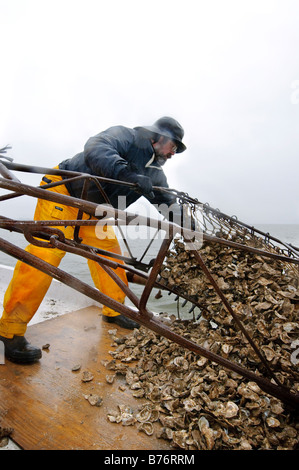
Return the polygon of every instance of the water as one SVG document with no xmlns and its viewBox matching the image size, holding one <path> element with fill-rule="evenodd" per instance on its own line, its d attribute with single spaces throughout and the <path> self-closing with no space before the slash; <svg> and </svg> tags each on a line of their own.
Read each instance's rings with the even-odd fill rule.
<svg viewBox="0 0 299 470">
<path fill-rule="evenodd" d="M 263 232 L 268 233 L 282 241 L 293 245 L 299 248 L 299 224 L 286 225 L 284 224 L 270 224 L 268 225 L 256 225 L 255 227 Z M 80 279 L 82 281 L 93 286 L 93 283 L 89 271 L 86 260 L 83 258 L 67 253 L 60 264 L 60 268 Z M 174 295 L 169 295 L 166 293 L 159 299 L 154 298 L 158 291 L 157 289 L 153 289 L 151 296 L 148 302 L 148 307 L 151 311 L 158 312 L 176 313 L 177 309 L 177 304 L 174 300 Z M 148 243 L 148 240 L 141 239 L 133 232 L 127 234 L 133 256 L 140 257 Z M 0 229 L 0 237 L 4 238 L 20 247 L 25 248 L 27 243 L 23 236 L 19 234 Z M 155 258 L 162 241 L 157 239 L 150 248 L 144 260 L 147 262 L 151 259 Z M 14 258 L 0 251 L 0 263 L 9 266 L 14 266 L 16 262 Z M 139 298 L 143 290 L 143 286 L 129 284 L 132 290 Z M 186 316 L 191 306 L 188 303 L 184 309 L 180 308 L 182 316 Z M 127 252 L 127 249 L 119 237 L 123 253 Z M 147 235 L 150 237 L 156 232 L 152 229 L 148 229 L 152 231 Z M 131 305 L 127 299 L 126 304 Z"/>
<path fill-rule="evenodd" d="M 255 227 L 264 232 L 268 233 L 274 237 L 276 237 L 283 242 L 291 244 L 294 246 L 299 247 L 299 224 L 270 224 L 266 225 L 256 225 Z"/>
<path fill-rule="evenodd" d="M 287 225 L 275 224 L 269 225 L 256 225 L 257 228 L 266 233 L 269 233 L 282 241 L 293 245 L 299 247 L 299 224 Z M 93 285 L 87 265 L 86 260 L 71 254 L 66 254 L 61 263 L 60 268 L 77 277 L 88 284 Z M 153 288 L 153 293 L 148 303 L 149 309 L 156 312 L 161 312 L 176 313 L 177 309 L 177 304 L 174 300 L 174 296 L 165 294 L 159 299 L 153 298 L 158 291 Z M 22 235 L 0 229 L 0 237 L 1 237 L 23 248 L 28 244 Z M 132 251 L 134 256 L 140 256 L 145 246 L 147 245 L 146 240 L 140 240 L 138 238 L 134 239 Z M 9 266 L 14 267 L 16 262 L 14 258 L 0 251 L 0 263 Z M 151 247 L 145 259 L 147 261 L 155 257 L 162 241 L 157 241 Z M 136 285 L 131 285 L 132 290 L 139 296 L 140 296 L 144 287 Z M 182 317 L 190 317 L 188 303 L 184 309 L 180 308 Z M 11 441 L 9 445 L 0 450 L 10 450 L 19 448 Z M 126 248 L 121 244 L 124 253 Z M 8 277 L 7 285 L 11 279 Z M 131 302 L 125 302 L 129 305 Z"/>
</svg>

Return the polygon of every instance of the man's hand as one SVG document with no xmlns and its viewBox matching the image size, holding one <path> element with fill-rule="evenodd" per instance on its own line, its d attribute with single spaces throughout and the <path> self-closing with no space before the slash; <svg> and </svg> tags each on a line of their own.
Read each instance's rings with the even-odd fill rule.
<svg viewBox="0 0 299 470">
<path fill-rule="evenodd" d="M 150 197 L 150 198 L 154 198 L 154 196 L 151 179 L 149 177 L 142 175 L 135 175 L 137 176 L 137 180 L 136 182 L 139 188 L 141 193 Z"/>
<path fill-rule="evenodd" d="M 134 187 L 134 190 L 147 196 L 151 198 L 154 198 L 152 183 L 151 179 L 149 177 L 142 175 L 126 170 L 121 172 L 120 173 L 118 177 L 124 181 L 137 184 L 136 185 L 136 190 Z"/>
</svg>

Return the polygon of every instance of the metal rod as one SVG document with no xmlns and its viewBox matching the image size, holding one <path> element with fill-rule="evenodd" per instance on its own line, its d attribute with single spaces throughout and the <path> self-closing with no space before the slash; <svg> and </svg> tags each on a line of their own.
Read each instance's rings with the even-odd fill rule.
<svg viewBox="0 0 299 470">
<path fill-rule="evenodd" d="M 213 286 L 217 294 L 220 298 L 224 304 L 227 310 L 231 315 L 236 323 L 238 327 L 242 332 L 252 347 L 259 358 L 262 362 L 268 373 L 276 382 L 280 386 L 282 386 L 281 382 L 278 379 L 270 367 L 266 359 L 254 342 L 242 323 L 238 318 L 231 307 L 225 296 L 214 279 L 199 253 L 197 250 L 194 250 L 193 253 L 201 268 Z"/>
<path fill-rule="evenodd" d="M 14 181 L 19 183 L 20 182 L 6 167 L 1 161 L 0 164 L 0 174 L 5 178 L 7 178 Z"/>
<path fill-rule="evenodd" d="M 114 261 L 103 257 L 97 254 L 94 254 L 80 248 L 71 246 L 58 240 L 54 234 L 50 239 L 50 243 L 56 248 L 60 250 L 69 252 L 88 258 L 93 261 L 97 262 L 101 267 L 114 281 L 123 291 L 136 307 L 138 307 L 139 301 L 138 297 L 131 291 L 128 287 L 112 269 L 116 269 L 122 266 L 121 264 Z M 112 253 L 109 254 L 112 255 Z"/>
<path fill-rule="evenodd" d="M 146 327 L 186 348 L 243 376 L 248 379 L 257 383 L 263 391 L 280 399 L 293 407 L 298 407 L 299 403 L 299 394 L 296 394 L 284 387 L 279 387 L 263 377 L 257 375 L 249 370 L 218 355 L 181 336 L 174 332 L 166 325 L 158 320 L 155 316 L 144 315 L 114 300 L 92 287 L 86 284 L 60 269 L 55 267 L 5 240 L 0 237 L 0 249 L 4 252 L 36 268 L 89 297 L 136 321 Z"/>
<path fill-rule="evenodd" d="M 157 255 L 153 266 L 147 282 L 142 294 L 139 305 L 140 312 L 144 312 L 146 309 L 146 304 L 152 289 L 153 288 L 161 269 L 161 266 L 166 255 L 168 249 L 172 241 L 172 236 L 169 234 L 163 241 L 159 251 Z"/>
<path fill-rule="evenodd" d="M 25 263 L 38 269 L 56 279 L 66 284 L 100 303 L 129 317 L 130 318 L 135 319 L 140 317 L 140 315 L 128 307 L 104 294 L 97 289 L 90 286 L 71 275 L 24 250 L 1 238 L 0 239 L 0 249 L 4 252 L 16 258 Z"/>
<path fill-rule="evenodd" d="M 44 190 L 63 185 L 66 183 L 74 182 L 86 178 L 86 176 L 81 175 L 79 176 L 71 177 L 67 179 L 59 181 L 44 184 L 40 186 L 37 186 L 37 188 L 41 188 Z M 24 195 L 24 193 L 21 193 L 15 192 L 13 193 L 7 194 L 0 196 L 0 201 L 8 200 L 11 199 L 19 197 Z"/>
<path fill-rule="evenodd" d="M 132 302 L 135 306 L 137 309 L 139 306 L 139 300 L 138 298 L 130 289 L 120 278 L 116 273 L 112 271 L 112 269 L 108 266 L 103 265 L 102 268 L 114 281 L 123 291 L 126 295 Z M 150 316 L 153 315 L 148 312 L 146 314 Z"/>
<path fill-rule="evenodd" d="M 202 203 L 196 199 L 191 197 L 186 193 L 170 188 L 157 187 L 153 187 L 154 191 L 164 192 L 171 195 L 175 198 L 179 199 L 196 207 L 200 207 L 203 212 L 210 213 L 216 216 L 217 220 L 228 221 L 231 226 L 236 225 L 248 229 L 252 233 L 257 233 L 264 236 L 266 235 L 264 232 L 239 220 L 235 216 L 230 216 L 222 212 L 218 209 L 214 209 L 207 204 Z M 83 177 L 88 177 L 92 176 L 93 179 L 100 184 L 100 181 L 115 184 L 120 184 L 134 188 L 135 184 L 86 174 L 65 170 L 19 164 L 8 162 L 1 162 L 9 169 L 19 171 L 44 174 L 49 174 L 60 175 L 68 178 L 76 176 Z M 289 251 L 296 256 L 298 255 L 291 245 L 282 242 L 275 237 L 269 235 L 269 240 L 272 240 L 286 247 Z"/>
<path fill-rule="evenodd" d="M 51 191 L 45 191 L 40 188 L 35 188 L 31 186 L 23 184 L 18 184 L 6 179 L 0 178 L 0 187 L 28 195 L 34 197 L 60 203 L 75 208 L 80 209 L 89 214 L 96 217 L 99 213 L 99 209 L 101 208 L 103 215 L 105 211 L 105 216 L 114 219 L 118 219 L 124 223 L 146 225 L 155 228 L 160 228 L 168 233 L 168 230 L 173 230 L 174 233 L 180 233 L 182 228 L 174 224 L 163 221 L 142 216 L 136 216 L 136 214 L 132 214 L 125 211 L 116 209 L 110 206 L 102 204 L 97 204 L 89 201 L 85 201 L 71 196 L 55 193 Z M 186 234 L 193 233 L 191 230 L 185 229 Z M 104 224 L 109 224 L 109 220 L 103 220 Z M 136 218 L 139 219 L 135 222 L 134 222 Z"/>
<path fill-rule="evenodd" d="M 89 184 L 89 180 L 87 179 L 85 179 L 83 183 L 83 186 L 81 195 L 81 199 L 86 199 Z M 79 236 L 80 226 L 78 225 L 77 224 L 74 230 L 74 240 L 78 242 L 81 242 L 82 240 Z M 77 220 L 82 220 L 83 216 L 84 213 L 82 209 L 79 209 L 78 212 L 77 216 Z"/>
<path fill-rule="evenodd" d="M 227 300 L 197 251 L 196 258 L 229 312 L 233 317 L 269 373 L 278 385 L 216 354 L 209 351 L 171 331 L 166 325 L 162 323 L 150 312 L 146 308 L 146 304 L 153 287 L 159 285 L 157 278 L 163 261 L 174 234 L 180 232 L 175 224 L 162 223 L 146 217 L 139 218 L 138 223 L 154 227 L 153 221 L 157 223 L 156 227 L 170 231 L 172 235 L 164 240 L 147 281 L 140 300 L 134 297 L 134 304 L 140 305 L 137 312 L 107 296 L 70 275 L 1 239 L 0 244 L 1 250 L 61 281 L 97 301 L 130 318 L 185 347 L 209 359 L 254 381 L 266 392 L 294 406 L 299 406 L 299 395 L 291 391 L 282 385 L 275 376 L 260 352 L 231 308 Z M 18 182 L 4 171 L 4 179 L 0 178 L 0 186 L 18 194 L 23 194 L 56 202 L 76 208 L 95 217 L 98 204 L 45 190 L 49 186 L 36 188 Z M 55 174 L 69 178 L 86 178 L 100 185 L 100 181 L 134 187 L 133 183 L 126 183 L 74 172 L 5 163 L 8 168 L 15 169 L 22 171 L 39 172 L 49 174 Z M 207 241 L 221 244 L 242 250 L 292 263 L 299 264 L 299 260 L 289 257 L 251 247 L 217 237 L 212 237 L 204 233 L 202 238 Z M 135 215 L 114 209 L 104 205 L 99 207 L 107 210 L 108 216 L 114 218 L 114 221 L 96 221 L 100 224 L 127 224 L 128 221 L 133 224 Z M 66 251 L 76 250 L 78 254 L 86 257 L 93 256 L 98 257 L 96 249 L 88 251 L 91 247 L 83 246 L 79 254 L 79 247 L 74 246 L 67 240 L 63 241 L 56 237 L 60 237 L 57 229 L 54 229 L 55 237 L 50 239 L 62 244 Z M 240 226 L 249 228 L 253 231 L 261 232 L 247 225 L 212 208 L 204 208 L 218 218 L 218 224 L 221 219 L 228 221 L 227 227 Z M 174 190 L 162 188 L 153 188 L 157 190 L 166 191 L 177 197 L 181 197 L 192 204 L 200 204 L 198 200 L 194 200 L 184 193 L 180 193 Z M 111 264 L 107 267 L 108 263 L 98 260 L 104 269 L 113 273 L 111 277 L 117 276 L 112 270 L 116 264 L 125 269 L 120 263 Z M 34 238 L 39 222 L 34 222 L 35 229 L 23 228 L 24 233 Z M 129 288 L 118 279 L 119 286 L 131 295 Z M 18 221 L 12 221 L 10 229 L 19 229 Z M 49 237 L 49 229 L 44 223 L 43 228 L 46 237 Z M 75 227 L 79 226 L 88 221 L 76 221 Z M 49 225 L 56 226 L 58 221 L 52 221 Z M 10 228 L 2 218 L 5 228 Z M 268 236 L 273 240 L 283 243 L 273 237 Z M 70 180 L 63 180 L 62 185 Z M 43 241 L 47 247 L 50 244 Z M 114 257 L 110 252 L 108 256 Z"/>
<path fill-rule="evenodd" d="M 210 242 L 214 243 L 218 243 L 222 245 L 228 246 L 236 249 L 248 252 L 267 257 L 299 265 L 299 259 L 294 258 L 281 255 L 271 252 L 266 251 L 239 243 L 213 236 L 203 233 L 203 239 Z"/>
</svg>

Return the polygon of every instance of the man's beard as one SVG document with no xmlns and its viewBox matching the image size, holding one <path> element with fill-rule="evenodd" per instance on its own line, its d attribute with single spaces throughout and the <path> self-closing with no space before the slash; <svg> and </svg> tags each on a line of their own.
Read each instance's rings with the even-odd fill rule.
<svg viewBox="0 0 299 470">
<path fill-rule="evenodd" d="M 165 164 L 166 160 L 165 158 L 159 155 L 156 155 L 155 160 L 160 166 L 163 166 Z"/>
</svg>

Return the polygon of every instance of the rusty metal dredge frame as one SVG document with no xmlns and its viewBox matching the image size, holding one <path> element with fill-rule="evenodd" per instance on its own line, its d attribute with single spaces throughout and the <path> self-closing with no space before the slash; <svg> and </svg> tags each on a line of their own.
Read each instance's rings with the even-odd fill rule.
<svg viewBox="0 0 299 470">
<path fill-rule="evenodd" d="M 0 237 L 0 250 L 38 269 L 96 301 L 107 306 L 176 343 L 258 384 L 263 391 L 281 400 L 293 408 L 298 409 L 299 394 L 294 392 L 281 383 L 262 352 L 255 343 L 236 314 L 205 263 L 196 245 L 190 245 L 190 238 L 194 233 L 184 228 L 184 234 L 188 239 L 188 247 L 192 252 L 196 261 L 210 282 L 234 321 L 254 350 L 264 367 L 266 377 L 257 374 L 199 345 L 175 332 L 148 309 L 147 304 L 153 288 L 159 288 L 175 294 L 177 299 L 181 298 L 192 303 L 191 311 L 200 306 L 192 299 L 177 289 L 161 282 L 160 272 L 166 255 L 175 236 L 181 234 L 181 227 L 175 224 L 138 215 L 112 208 L 109 204 L 109 200 L 100 183 L 105 182 L 135 187 L 132 183 L 127 183 L 75 172 L 12 163 L 0 160 L 0 187 L 11 192 L 0 196 L 0 202 L 23 195 L 44 199 L 79 209 L 77 220 L 63 220 L 35 221 L 13 220 L 0 215 L 0 228 L 23 233 L 27 241 L 33 244 L 49 248 L 57 248 L 98 262 L 101 266 L 121 288 L 134 306 L 133 308 L 120 303 L 66 272 L 47 263 L 4 239 Z M 203 214 L 202 231 L 195 233 L 205 241 L 232 247 L 237 250 L 243 250 L 263 256 L 278 259 L 292 265 L 297 271 L 299 263 L 299 248 L 285 243 L 244 223 L 192 198 L 186 194 L 170 189 L 154 187 L 154 191 L 170 191 L 181 202 L 189 205 L 193 211 L 200 206 Z M 150 245 L 148 245 L 139 260 L 133 257 L 126 241 L 126 245 L 129 250 L 129 256 L 116 255 L 81 243 L 79 236 L 80 227 L 84 225 L 111 224 L 119 227 L 136 224 L 163 230 L 168 234 L 161 243 L 157 256 L 147 264 L 142 260 Z M 220 227 L 228 232 L 235 226 L 249 233 L 263 237 L 270 249 L 259 249 L 219 237 L 217 231 Z M 60 175 L 64 178 L 62 182 L 45 184 L 40 188 L 21 183 L 10 170 L 32 173 Z M 82 221 L 83 212 L 96 217 L 99 205 L 83 199 L 91 180 L 95 183 L 107 202 L 100 207 L 106 217 Z M 79 179 L 84 181 L 82 199 L 55 193 L 45 189 Z M 125 269 L 128 274 L 141 276 L 144 280 L 144 286 L 140 299 L 112 270 L 118 267 Z M 73 239 L 66 239 L 58 227 L 69 225 L 75 228 Z M 276 251 L 270 248 L 275 245 Z M 114 261 L 105 257 L 113 257 Z"/>
</svg>

